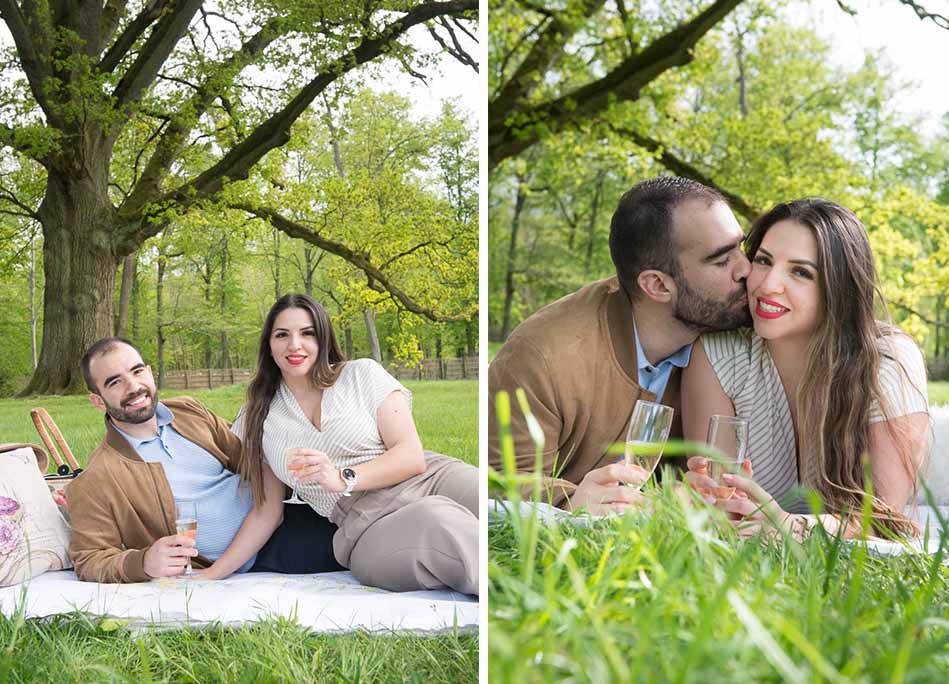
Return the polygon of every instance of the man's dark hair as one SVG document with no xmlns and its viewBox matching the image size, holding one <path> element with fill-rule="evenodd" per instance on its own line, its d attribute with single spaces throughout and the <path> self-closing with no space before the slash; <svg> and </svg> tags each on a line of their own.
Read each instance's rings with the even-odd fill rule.
<svg viewBox="0 0 949 684">
<path fill-rule="evenodd" d="M 636 283 L 640 272 L 650 269 L 661 270 L 676 279 L 679 275 L 678 254 L 682 247 L 676 243 L 672 230 L 673 226 L 672 215 L 674 207 L 684 201 L 692 199 L 704 200 L 708 205 L 726 201 L 720 192 L 691 179 L 673 176 L 661 176 L 637 184 L 624 194 L 612 217 L 609 242 L 611 255 L 619 281 L 631 299 L 636 300 L 643 294 Z"/>
<path fill-rule="evenodd" d="M 99 394 L 91 376 L 90 368 L 92 359 L 102 355 L 112 350 L 121 344 L 127 345 L 140 354 L 140 352 L 133 343 L 124 338 L 116 337 L 107 337 L 99 340 L 92 345 L 85 353 L 81 361 L 81 368 L 86 385 L 90 392 Z"/>
</svg>

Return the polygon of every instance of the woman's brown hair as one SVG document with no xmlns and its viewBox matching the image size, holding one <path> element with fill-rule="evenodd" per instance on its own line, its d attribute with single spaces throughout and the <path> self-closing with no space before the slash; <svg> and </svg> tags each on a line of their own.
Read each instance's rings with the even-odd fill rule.
<svg viewBox="0 0 949 684">
<path fill-rule="evenodd" d="M 878 286 L 874 259 L 865 227 L 851 211 L 827 199 L 807 198 L 777 205 L 755 222 L 746 241 L 748 257 L 753 260 L 767 231 L 779 221 L 791 220 L 811 230 L 817 244 L 818 277 L 823 317 L 808 346 L 806 367 L 795 398 L 799 423 L 799 472 L 805 484 L 814 484 L 828 510 L 846 519 L 860 514 L 865 499 L 865 464 L 869 454 L 871 406 L 876 402 L 887 421 L 889 417 L 879 378 L 882 354 L 891 359 L 901 368 L 901 381 L 912 384 L 900 361 L 886 351 L 893 336 L 905 334 L 886 322 L 875 319 L 875 304 L 879 303 L 883 317 L 887 317 L 885 300 Z M 909 519 L 874 495 L 871 514 L 874 530 L 913 534 L 917 530 Z M 887 423 L 899 452 L 896 457 L 916 484 L 911 441 L 897 433 L 892 421 Z M 812 465 L 816 465 L 816 483 L 805 482 Z"/>
<path fill-rule="evenodd" d="M 345 359 L 338 345 L 329 316 L 323 307 L 307 294 L 287 294 L 277 300 L 268 313 L 260 336 L 256 371 L 247 388 L 243 427 L 242 454 L 238 469 L 242 481 L 250 483 L 256 505 L 262 505 L 264 498 L 263 475 L 263 430 L 272 400 L 281 382 L 281 371 L 272 357 L 270 349 L 270 340 L 276 318 L 284 310 L 294 308 L 302 309 L 308 312 L 313 323 L 316 339 L 319 347 L 316 361 L 312 367 L 310 379 L 313 388 L 326 388 L 333 385 L 341 372 Z"/>
</svg>

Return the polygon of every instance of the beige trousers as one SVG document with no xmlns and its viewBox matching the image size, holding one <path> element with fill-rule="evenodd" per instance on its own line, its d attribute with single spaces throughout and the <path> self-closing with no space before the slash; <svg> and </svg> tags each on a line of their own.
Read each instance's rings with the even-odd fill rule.
<svg viewBox="0 0 949 684">
<path fill-rule="evenodd" d="M 431 452 L 425 452 L 427 468 L 424 473 L 387 488 L 355 493 L 338 501 L 335 516 L 338 529 L 333 538 L 334 553 L 338 562 L 364 584 L 394 591 L 449 588 L 467 594 L 478 594 L 478 469 L 456 459 Z"/>
</svg>

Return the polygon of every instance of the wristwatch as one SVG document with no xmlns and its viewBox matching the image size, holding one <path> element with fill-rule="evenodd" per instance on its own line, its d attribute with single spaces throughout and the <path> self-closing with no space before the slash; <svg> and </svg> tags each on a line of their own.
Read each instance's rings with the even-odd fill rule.
<svg viewBox="0 0 949 684">
<path fill-rule="evenodd" d="M 350 496 L 358 480 L 356 472 L 354 469 L 347 467 L 340 470 L 341 479 L 343 480 L 346 486 L 345 490 L 342 493 L 343 496 Z"/>
</svg>

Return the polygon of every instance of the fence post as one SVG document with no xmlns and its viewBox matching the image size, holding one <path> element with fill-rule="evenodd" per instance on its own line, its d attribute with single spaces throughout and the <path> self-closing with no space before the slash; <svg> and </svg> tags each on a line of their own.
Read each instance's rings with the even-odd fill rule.
<svg viewBox="0 0 949 684">
<path fill-rule="evenodd" d="M 187 369 L 184 369 L 184 380 L 185 390 L 189 389 L 189 382 Z"/>
</svg>

